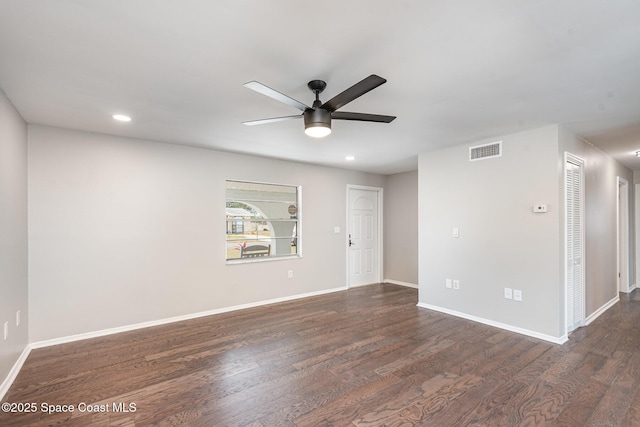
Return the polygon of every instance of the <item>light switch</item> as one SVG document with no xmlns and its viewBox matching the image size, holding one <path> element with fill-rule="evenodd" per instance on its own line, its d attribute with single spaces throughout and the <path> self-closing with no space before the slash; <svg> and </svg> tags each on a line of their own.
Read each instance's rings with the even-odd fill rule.
<svg viewBox="0 0 640 427">
<path fill-rule="evenodd" d="M 452 237 L 457 238 L 459 238 L 459 231 L 458 227 L 454 227 L 452 230 Z"/>
</svg>

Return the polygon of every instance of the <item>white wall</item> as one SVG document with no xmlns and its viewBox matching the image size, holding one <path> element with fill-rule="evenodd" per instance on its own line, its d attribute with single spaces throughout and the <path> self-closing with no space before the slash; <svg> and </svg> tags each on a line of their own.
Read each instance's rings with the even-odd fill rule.
<svg viewBox="0 0 640 427">
<path fill-rule="evenodd" d="M 384 214 L 384 278 L 394 282 L 400 282 L 417 286 L 418 282 L 418 171 L 413 171 L 386 176 Z"/>
<path fill-rule="evenodd" d="M 28 266 L 27 221 L 27 125 L 2 91 L 0 91 L 0 341 L 0 379 L 6 377 L 28 343 Z M 9 333 L 7 341 L 3 340 L 3 326 L 6 321 L 9 325 Z M 21 313 L 21 325 L 16 327 L 16 313 L 19 309 Z"/>
<path fill-rule="evenodd" d="M 475 162 L 468 162 L 468 146 L 457 147 L 421 154 L 419 162 L 420 304 L 467 317 L 500 325 L 546 339 L 561 341 L 565 335 L 564 266 L 564 152 L 569 151 L 585 160 L 585 211 L 586 317 L 596 314 L 617 298 L 616 192 L 618 175 L 632 183 L 634 174 L 608 155 L 560 126 L 551 126 L 478 142 L 470 145 L 503 140 L 503 157 Z M 517 302 L 503 298 L 504 287 L 523 290 L 523 302 Z M 445 278 L 461 280 L 460 291 L 445 289 Z M 548 213 L 534 214 L 531 206 L 538 203 L 548 204 Z M 630 236 L 631 259 L 634 259 L 634 231 L 631 225 Z M 460 227 L 460 239 L 451 238 L 452 227 Z M 629 218 L 633 218 L 633 194 L 631 194 Z M 635 277 L 633 267 L 629 277 Z"/>
<path fill-rule="evenodd" d="M 384 176 L 181 146 L 30 125 L 29 132 L 30 323 L 30 340 L 34 342 L 277 298 L 345 287 L 346 273 L 345 229 L 347 183 L 383 187 Z M 228 266 L 225 261 L 225 179 L 249 180 L 302 186 L 302 258 Z M 294 279 L 287 279 L 287 270 L 294 270 Z M 334 234 L 334 226 L 339 226 L 343 233 Z"/>
<path fill-rule="evenodd" d="M 559 266 L 560 231 L 558 220 L 560 193 L 557 180 L 558 134 L 557 125 L 477 142 L 469 145 L 422 153 L 419 158 L 419 238 L 420 256 L 419 301 L 423 305 L 525 330 L 548 337 L 561 337 Z M 503 157 L 469 162 L 468 146 L 497 141 L 503 141 Z M 518 302 L 504 298 L 504 287 L 522 290 L 523 302 Z M 538 203 L 548 204 L 548 214 L 532 213 L 532 206 Z M 460 290 L 445 289 L 446 278 L 460 280 Z M 459 228 L 459 238 L 452 238 L 453 227 Z"/>
</svg>

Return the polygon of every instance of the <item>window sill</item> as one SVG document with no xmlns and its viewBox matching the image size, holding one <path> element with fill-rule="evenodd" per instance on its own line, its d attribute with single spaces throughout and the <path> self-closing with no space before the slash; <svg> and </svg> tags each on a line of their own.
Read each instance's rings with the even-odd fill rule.
<svg viewBox="0 0 640 427">
<path fill-rule="evenodd" d="M 294 255 L 274 256 L 266 257 L 246 258 L 238 259 L 232 259 L 226 260 L 226 264 L 229 265 L 256 263 L 266 262 L 287 260 L 298 259 L 302 258 L 302 255 Z"/>
</svg>

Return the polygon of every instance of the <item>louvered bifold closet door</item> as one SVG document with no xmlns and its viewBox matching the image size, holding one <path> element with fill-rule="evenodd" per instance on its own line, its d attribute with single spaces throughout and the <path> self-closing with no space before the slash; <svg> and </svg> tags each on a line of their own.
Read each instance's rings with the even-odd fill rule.
<svg viewBox="0 0 640 427">
<path fill-rule="evenodd" d="M 583 268 L 584 221 L 583 214 L 583 179 L 581 166 L 567 160 L 566 167 L 566 205 L 567 213 L 566 220 L 567 240 L 566 244 L 567 258 L 567 293 L 567 333 L 584 324 L 584 311 L 585 304 Z"/>
</svg>

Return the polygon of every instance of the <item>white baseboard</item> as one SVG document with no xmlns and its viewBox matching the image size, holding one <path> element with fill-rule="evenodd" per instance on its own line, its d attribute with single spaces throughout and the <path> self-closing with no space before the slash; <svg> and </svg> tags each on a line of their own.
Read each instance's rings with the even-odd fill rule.
<svg viewBox="0 0 640 427">
<path fill-rule="evenodd" d="M 9 373 L 0 386 L 0 401 L 3 401 L 5 395 L 8 391 L 20 371 L 30 352 L 32 348 L 30 345 L 27 345 L 13 366 Z"/>
<path fill-rule="evenodd" d="M 612 299 L 586 318 L 585 321 L 585 325 L 588 325 L 598 318 L 598 317 L 614 305 L 620 301 L 619 296 L 616 296 L 616 297 Z"/>
<path fill-rule="evenodd" d="M 460 312 L 441 307 L 431 305 L 424 303 L 418 303 L 417 306 L 462 318 L 506 330 L 528 336 L 550 342 L 556 344 L 563 344 L 568 340 L 566 335 L 560 337 L 556 337 L 517 327 L 507 324 L 486 319 Z"/>
<path fill-rule="evenodd" d="M 371 283 L 367 283 L 350 285 L 348 288 L 357 288 L 362 287 L 376 285 L 378 285 L 382 282 L 373 282 Z"/>
<path fill-rule="evenodd" d="M 341 287 L 290 296 L 261 301 L 257 302 L 216 309 L 179 316 L 134 324 L 74 335 L 53 339 L 34 342 L 30 344 L 31 348 L 40 348 L 87 339 L 109 335 L 150 327 L 188 320 L 218 314 L 250 308 L 315 296 L 341 291 L 347 290 L 347 287 Z"/>
<path fill-rule="evenodd" d="M 388 283 L 403 286 L 411 288 L 418 289 L 418 285 L 413 283 L 405 282 L 389 279 L 384 279 L 383 283 Z"/>
</svg>

